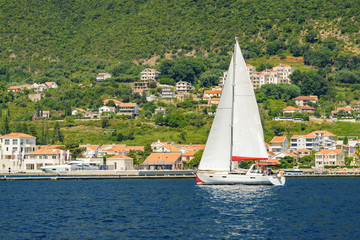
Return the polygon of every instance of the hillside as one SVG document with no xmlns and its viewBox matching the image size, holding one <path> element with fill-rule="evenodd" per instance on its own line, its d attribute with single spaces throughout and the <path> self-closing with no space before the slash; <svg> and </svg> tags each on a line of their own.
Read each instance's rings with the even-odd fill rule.
<svg viewBox="0 0 360 240">
<path fill-rule="evenodd" d="M 30 82 L 35 79 L 66 79 L 79 75 L 91 76 L 95 72 L 117 63 L 127 61 L 146 62 L 150 59 L 164 58 L 176 53 L 202 56 L 211 53 L 226 55 L 231 51 L 234 36 L 238 36 L 246 57 L 255 58 L 265 55 L 288 54 L 295 51 L 292 47 L 307 43 L 313 47 L 323 40 L 332 40 L 342 52 L 359 53 L 360 6 L 351 0 L 317 1 L 263 0 L 247 1 L 214 1 L 204 0 L 192 1 L 188 0 L 180 1 L 173 0 L 123 1 L 104 0 L 100 1 L 82 1 L 78 0 L 68 1 L 34 1 L 7 0 L 0 2 L 0 63 L 2 75 L 8 74 L 6 80 L 20 82 L 26 80 Z"/>
</svg>

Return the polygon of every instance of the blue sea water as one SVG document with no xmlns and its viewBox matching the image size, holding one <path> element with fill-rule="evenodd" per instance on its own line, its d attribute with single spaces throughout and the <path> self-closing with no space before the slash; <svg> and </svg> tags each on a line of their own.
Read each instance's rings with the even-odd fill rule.
<svg viewBox="0 0 360 240">
<path fill-rule="evenodd" d="M 197 186 L 194 179 L 128 180 L 43 181 L 0 181 L 0 239 L 360 239 L 359 215 L 360 211 L 360 178 L 288 178 L 286 186 Z"/>
</svg>

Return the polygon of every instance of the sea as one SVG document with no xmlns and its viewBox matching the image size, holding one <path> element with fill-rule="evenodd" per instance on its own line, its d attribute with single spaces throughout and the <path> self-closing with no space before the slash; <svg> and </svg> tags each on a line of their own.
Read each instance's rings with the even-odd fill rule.
<svg viewBox="0 0 360 240">
<path fill-rule="evenodd" d="M 285 186 L 244 186 L 240 185 L 224 186 L 197 186 L 194 179 L 111 180 L 17 181 L 0 181 L 0 239 L 360 239 L 360 178 L 344 177 L 288 178 Z"/>
</svg>

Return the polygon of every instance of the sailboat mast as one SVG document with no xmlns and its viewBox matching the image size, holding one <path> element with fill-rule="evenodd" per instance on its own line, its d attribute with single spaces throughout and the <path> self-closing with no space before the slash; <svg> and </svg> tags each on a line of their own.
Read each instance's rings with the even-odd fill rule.
<svg viewBox="0 0 360 240">
<path fill-rule="evenodd" d="M 233 137 L 234 113 L 234 104 L 235 86 L 235 81 L 236 57 L 236 49 L 237 37 L 235 37 L 234 51 L 233 58 L 233 74 L 232 91 L 232 100 L 231 121 L 230 128 L 231 132 L 230 137 L 231 135 L 230 144 L 230 172 L 232 169 L 232 164 L 233 146 Z"/>
</svg>

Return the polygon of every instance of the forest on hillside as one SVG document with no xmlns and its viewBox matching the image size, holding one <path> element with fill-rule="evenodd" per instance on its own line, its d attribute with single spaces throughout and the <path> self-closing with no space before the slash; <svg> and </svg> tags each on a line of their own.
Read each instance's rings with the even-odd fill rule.
<svg viewBox="0 0 360 240">
<path fill-rule="evenodd" d="M 234 36 L 238 36 L 246 59 L 268 55 L 288 55 L 310 57 L 306 64 L 322 67 L 331 66 L 334 62 L 334 58 L 339 54 L 348 62 L 348 56 L 359 52 L 360 31 L 360 5 L 352 0 L 316 0 L 312 1 L 268 0 L 245 1 L 241 0 L 187 0 L 181 1 L 171 0 L 125 1 L 102 0 L 98 1 L 89 0 L 84 2 L 79 0 L 65 1 L 47 0 L 46 2 L 38 0 L 27 1 L 13 0 L 3 0 L 0 5 L 0 79 L 9 83 L 57 80 L 62 83 L 71 80 L 93 78 L 96 72 L 110 70 L 116 64 L 135 61 L 140 64 L 152 57 L 157 56 L 159 62 L 170 56 L 184 57 L 188 52 L 195 56 L 212 56 L 213 59 L 227 57 L 231 51 Z M 353 74 L 341 73 L 350 79 L 354 78 Z M 321 55 L 318 60 L 314 55 Z M 131 72 L 132 77 L 137 75 Z"/>
</svg>

